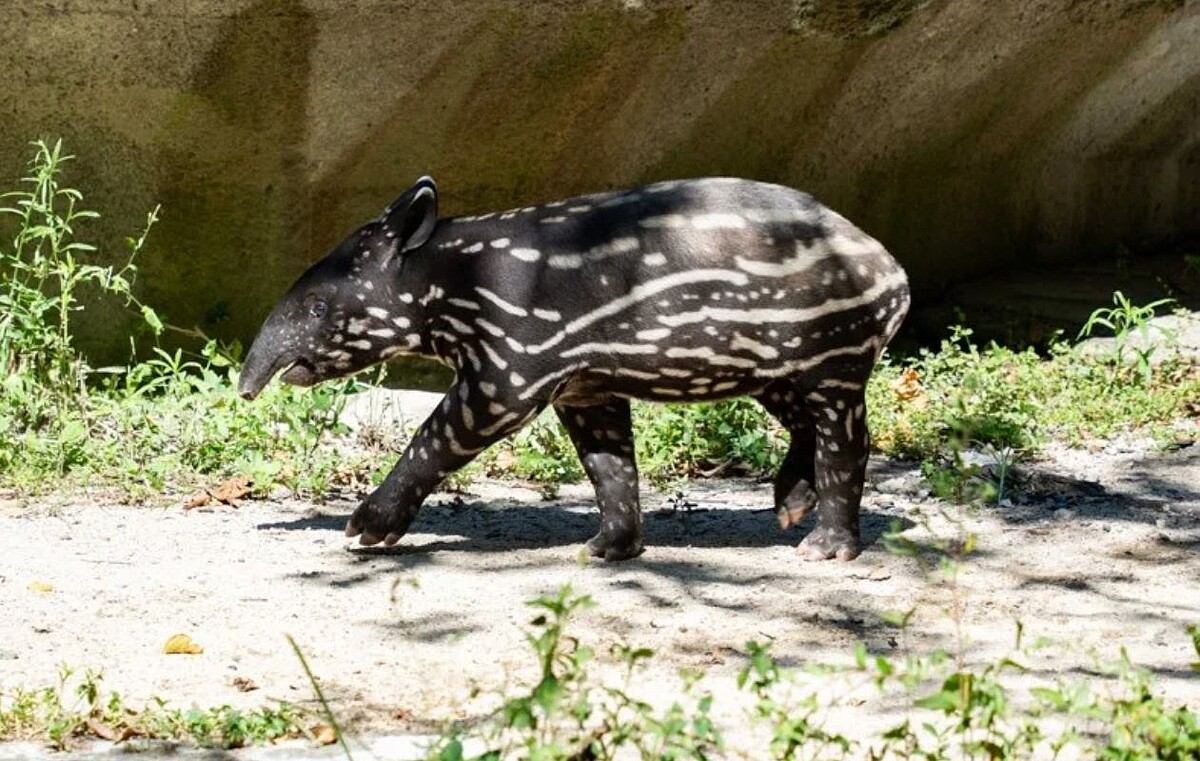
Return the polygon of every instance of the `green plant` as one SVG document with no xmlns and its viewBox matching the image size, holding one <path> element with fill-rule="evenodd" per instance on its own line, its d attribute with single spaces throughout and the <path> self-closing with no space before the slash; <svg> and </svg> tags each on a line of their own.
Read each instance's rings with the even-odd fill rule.
<svg viewBox="0 0 1200 761">
<path fill-rule="evenodd" d="M 779 425 L 756 403 L 748 399 L 737 399 L 724 402 L 707 404 L 635 404 L 633 408 L 633 427 L 640 473 L 650 482 L 660 486 L 687 476 L 701 475 L 708 477 L 737 473 L 763 474 L 776 468 L 786 450 L 786 440 Z M 510 463 L 500 471 L 551 485 L 581 481 L 584 475 L 574 448 L 561 424 L 548 411 L 511 440 L 507 446 L 512 458 L 497 458 L 493 464 L 503 461 Z"/>
<path fill-rule="evenodd" d="M 717 403 L 660 405 L 639 403 L 634 406 L 634 433 L 640 470 L 652 482 L 660 485 L 686 475 L 716 476 L 739 472 L 757 474 L 768 472 L 777 467 L 786 451 L 786 440 L 779 425 L 753 400 L 742 398 Z"/>
<path fill-rule="evenodd" d="M 998 493 L 994 484 L 985 477 L 983 469 L 979 465 L 964 461 L 960 447 L 951 447 L 948 457 L 921 461 L 921 471 L 934 496 L 956 504 L 965 504 L 971 502 L 985 502 L 994 498 Z"/>
<path fill-rule="evenodd" d="M 1032 452 L 1051 437 L 1073 443 L 1110 435 L 1114 432 L 1148 427 L 1166 437 L 1173 420 L 1186 415 L 1189 402 L 1200 394 L 1200 373 L 1197 366 L 1176 358 L 1153 365 L 1149 378 L 1137 383 L 1113 383 L 1113 366 L 1105 359 L 1081 354 L 1063 342 L 1052 343 L 1044 357 L 1029 349 L 1020 352 L 994 345 L 980 347 L 971 342 L 969 330 L 958 328 L 935 350 L 926 349 L 901 362 L 885 356 L 867 387 L 869 423 L 874 447 L 890 455 L 937 462 L 953 461 L 955 448 L 974 446 L 995 451 Z"/>
<path fill-rule="evenodd" d="M 173 709 L 160 699 L 139 711 L 128 706 L 117 692 L 104 693 L 100 673 L 89 670 L 79 675 L 69 667 L 61 666 L 56 684 L 40 689 L 0 690 L 0 740 L 42 740 L 61 750 L 66 750 L 77 738 L 89 736 L 118 741 L 136 738 L 178 740 L 202 747 L 232 748 L 268 743 L 280 738 L 301 736 L 304 732 L 301 723 L 306 716 L 297 708 L 288 704 L 243 711 L 227 706 L 206 709 Z"/>
<path fill-rule="evenodd" d="M 0 195 L 10 205 L 0 206 L 0 213 L 16 217 L 17 231 L 10 247 L 0 249 L 0 273 L 4 274 L 0 294 L 0 373 L 24 375 L 42 386 L 69 395 L 78 391 L 89 369 L 74 350 L 71 319 L 81 308 L 79 290 L 84 284 L 93 283 L 104 295 L 120 297 L 126 305 L 137 302 L 132 290 L 136 258 L 144 246 L 149 229 L 157 219 L 157 208 L 148 215 L 146 226 L 137 238 L 128 238 L 129 256 L 121 267 L 85 263 L 80 257 L 96 252 L 95 246 L 75 239 L 77 226 L 100 215 L 94 211 L 78 208 L 83 196 L 78 190 L 60 185 L 61 166 L 74 157 L 63 154 L 61 140 L 51 146 L 38 140 L 31 175 L 22 179 L 30 188 Z M 143 314 L 152 325 L 160 325 L 151 309 L 142 305 Z"/>
<path fill-rule="evenodd" d="M 510 445 L 513 456 L 512 473 L 520 477 L 549 484 L 576 482 L 585 476 L 575 450 L 565 430 L 551 411 L 547 411 L 514 437 Z"/>
<path fill-rule="evenodd" d="M 226 705 L 208 709 L 171 709 L 162 704 L 146 713 L 137 727 L 138 734 L 155 738 L 182 740 L 200 748 L 221 748 L 228 749 L 267 744 L 282 738 L 297 737 L 306 735 L 300 723 L 304 715 L 294 707 L 283 703 L 278 708 L 262 708 L 250 711 L 242 711 Z"/>
<path fill-rule="evenodd" d="M 235 391 L 240 347 L 207 340 L 199 354 L 152 346 L 149 358 L 126 367 L 92 368 L 74 347 L 72 324 L 84 307 L 84 287 L 136 309 L 151 332 L 160 336 L 166 327 L 153 310 L 137 301 L 133 289 L 137 258 L 158 215 L 155 209 L 140 236 L 127 239 L 128 253 L 118 265 L 87 263 L 82 259 L 103 260 L 97 247 L 80 239 L 82 225 L 99 214 L 81 208 L 82 193 L 62 183 L 63 166 L 71 159 L 59 143 L 38 142 L 26 188 L 2 195 L 5 203 L 0 211 L 15 229 L 12 245 L 0 249 L 0 484 L 35 491 L 75 484 L 117 485 L 139 499 L 171 486 L 188 488 L 194 481 L 245 474 L 261 494 L 278 482 L 299 493 L 319 494 L 335 479 L 355 479 L 373 469 L 386 453 L 379 451 L 346 455 L 339 448 L 321 445 L 348 432 L 338 421 L 347 396 L 362 386 L 352 380 L 303 391 L 274 385 L 254 406 L 241 401 Z M 193 338 L 204 337 L 197 331 L 183 331 Z"/>
<path fill-rule="evenodd" d="M 998 504 L 1004 501 L 1007 493 L 1006 489 L 1008 485 L 1010 476 L 1020 456 L 1020 452 L 1011 447 L 995 447 L 987 444 L 984 448 L 985 453 L 993 459 L 993 472 L 995 491 L 995 499 Z"/>
<path fill-rule="evenodd" d="M 1150 338 L 1154 329 L 1171 341 L 1175 337 L 1172 331 L 1151 324 L 1157 309 L 1174 303 L 1174 299 L 1160 299 L 1139 307 L 1118 290 L 1113 293 L 1113 307 L 1094 310 L 1078 334 L 1077 340 L 1092 336 L 1097 327 L 1103 327 L 1112 332 L 1115 344 L 1112 360 L 1117 371 L 1125 364 L 1127 350 L 1132 350 L 1138 375 L 1144 383 L 1149 383 L 1152 371 L 1151 358 L 1156 349 Z M 1136 336 L 1141 339 L 1141 345 L 1132 344 L 1130 340 Z"/>
<path fill-rule="evenodd" d="M 586 668 L 596 656 L 593 650 L 566 634 L 566 625 L 576 613 L 595 606 L 591 597 L 575 595 L 568 586 L 554 593 L 528 603 L 540 611 L 526 636 L 537 660 L 540 676 L 531 690 L 505 700 L 499 710 L 485 723 L 475 727 L 470 737 L 485 749 L 469 758 L 484 761 L 515 759 L 546 761 L 626 758 L 625 752 L 643 759 L 709 759 L 721 745 L 721 736 L 709 715 L 713 697 L 706 694 L 688 704 L 677 700 L 661 713 L 630 693 L 629 685 L 641 663 L 654 654 L 648 649 L 616 645 L 611 654 L 624 665 L 625 683 L 620 685 L 593 685 Z M 468 732 L 462 725 L 452 725 L 432 749 L 429 758 L 438 761 L 460 761 L 467 758 Z M 685 683 L 685 695 L 690 695 L 694 681 Z"/>
<path fill-rule="evenodd" d="M 832 749 L 846 755 L 856 744 L 843 735 L 826 729 L 824 720 L 826 708 L 814 692 L 797 697 L 791 694 L 792 681 L 770 656 L 769 647 L 751 640 L 746 646 L 750 663 L 738 673 L 737 686 L 751 692 L 756 699 L 753 710 L 754 718 L 771 726 L 770 758 L 782 761 L 806 757 L 817 758 Z"/>
</svg>

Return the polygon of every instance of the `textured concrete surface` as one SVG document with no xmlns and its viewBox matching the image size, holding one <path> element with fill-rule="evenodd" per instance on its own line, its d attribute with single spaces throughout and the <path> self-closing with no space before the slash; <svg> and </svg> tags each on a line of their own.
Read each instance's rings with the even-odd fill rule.
<svg viewBox="0 0 1200 761">
<path fill-rule="evenodd" d="M 144 261 L 143 294 L 174 323 L 247 339 L 278 293 L 304 266 L 424 172 L 438 178 L 447 214 L 507 206 L 667 177 L 731 173 L 808 188 L 886 243 L 908 267 L 919 297 L 963 278 L 1014 264 L 1056 261 L 1111 251 L 1118 243 L 1200 225 L 1200 3 L 1196 0 L 859 0 L 852 2 L 773 0 L 472 0 L 32 0 L 0 3 L 0 180 L 10 186 L 31 154 L 25 141 L 41 135 L 63 136 L 80 157 L 70 177 L 106 215 L 90 229 L 117 245 L 160 202 L 164 213 Z M 112 320 L 92 320 L 81 328 L 90 341 L 123 352 L 127 340 Z"/>
</svg>

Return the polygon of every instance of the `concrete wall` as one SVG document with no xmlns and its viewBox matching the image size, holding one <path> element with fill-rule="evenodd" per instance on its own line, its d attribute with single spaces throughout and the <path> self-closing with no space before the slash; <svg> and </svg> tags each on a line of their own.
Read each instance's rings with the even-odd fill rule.
<svg viewBox="0 0 1200 761">
<path fill-rule="evenodd" d="M 1200 7 L 1198 0 L 419 0 L 0 0 L 0 179 L 19 177 L 34 136 L 62 136 L 79 157 L 70 177 L 106 215 L 94 228 L 102 237 L 128 234 L 155 203 L 164 206 L 143 267 L 144 296 L 178 325 L 199 325 L 214 335 L 247 337 L 288 282 L 348 230 L 375 214 L 420 173 L 432 173 L 444 194 L 444 213 L 460 213 L 677 176 L 730 173 L 781 182 L 812 191 L 885 242 L 907 266 L 921 296 L 965 276 L 1022 263 L 1058 261 L 1110 251 L 1119 240 L 1200 228 Z M 126 346 L 119 323 L 102 320 L 82 327 L 101 346 Z"/>
</svg>

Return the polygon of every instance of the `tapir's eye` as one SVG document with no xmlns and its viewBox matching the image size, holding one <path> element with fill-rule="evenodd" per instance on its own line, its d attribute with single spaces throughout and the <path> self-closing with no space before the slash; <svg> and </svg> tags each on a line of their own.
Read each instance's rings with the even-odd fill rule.
<svg viewBox="0 0 1200 761">
<path fill-rule="evenodd" d="M 323 318 L 327 313 L 328 307 L 325 301 L 317 300 L 310 306 L 309 311 L 310 315 L 315 318 Z"/>
</svg>

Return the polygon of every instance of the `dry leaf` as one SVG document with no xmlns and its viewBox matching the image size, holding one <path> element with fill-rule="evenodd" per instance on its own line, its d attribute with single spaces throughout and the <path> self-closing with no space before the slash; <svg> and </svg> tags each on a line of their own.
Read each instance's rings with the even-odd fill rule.
<svg viewBox="0 0 1200 761">
<path fill-rule="evenodd" d="M 240 692 L 249 692 L 259 689 L 258 685 L 252 680 L 248 678 L 239 676 L 233 680 L 233 684 Z"/>
<path fill-rule="evenodd" d="M 209 493 L 205 491 L 201 491 L 191 496 L 185 503 L 184 508 L 187 509 L 192 509 L 207 506 L 211 500 Z"/>
<path fill-rule="evenodd" d="M 251 480 L 244 476 L 238 476 L 226 480 L 214 489 L 198 492 L 190 497 L 184 505 L 185 509 L 193 509 L 208 506 L 214 502 L 240 508 L 241 499 L 251 493 Z"/>
<path fill-rule="evenodd" d="M 318 724 L 310 730 L 315 742 L 320 745 L 330 745 L 336 743 L 338 739 L 336 730 L 331 726 L 327 724 Z"/>
<path fill-rule="evenodd" d="M 166 654 L 199 654 L 203 653 L 203 648 L 197 644 L 186 634 L 177 634 L 168 639 L 162 651 Z"/>
<path fill-rule="evenodd" d="M 928 399 L 920 382 L 920 375 L 914 368 L 905 368 L 898 379 L 891 384 L 891 388 L 901 401 L 907 402 L 918 409 L 924 409 L 928 403 Z"/>
<path fill-rule="evenodd" d="M 129 726 L 122 726 L 119 730 L 93 717 L 89 717 L 86 722 L 87 729 L 93 735 L 101 739 L 114 743 L 121 743 L 138 736 L 140 733 L 135 729 Z"/>
<path fill-rule="evenodd" d="M 249 478 L 244 476 L 237 476 L 227 480 L 210 493 L 212 497 L 222 503 L 236 507 L 240 507 L 240 500 L 251 492 L 251 482 Z"/>
<path fill-rule="evenodd" d="M 48 583 L 37 581 L 29 582 L 28 589 L 38 593 L 47 594 L 54 591 L 54 587 Z"/>
<path fill-rule="evenodd" d="M 120 737 L 120 733 L 112 727 L 93 717 L 87 719 L 86 724 L 88 731 L 95 736 L 101 739 L 114 742 Z"/>
</svg>

